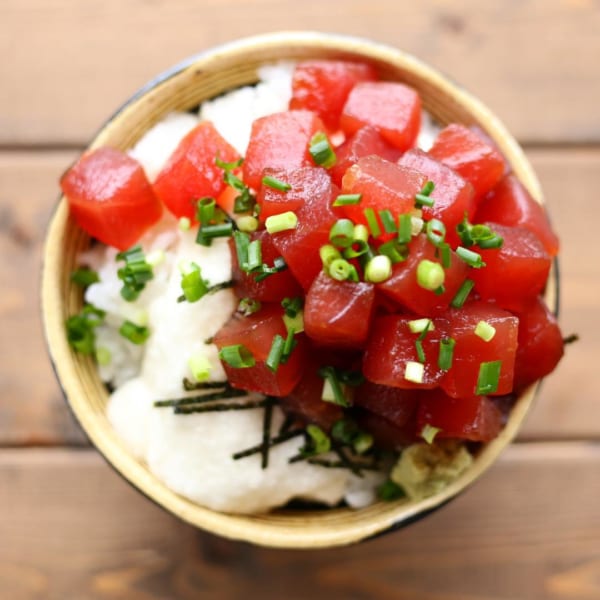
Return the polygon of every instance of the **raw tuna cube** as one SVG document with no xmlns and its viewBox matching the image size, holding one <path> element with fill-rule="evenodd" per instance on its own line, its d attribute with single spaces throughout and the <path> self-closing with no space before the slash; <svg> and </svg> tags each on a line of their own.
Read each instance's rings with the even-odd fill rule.
<svg viewBox="0 0 600 600">
<path fill-rule="evenodd" d="M 410 422 L 416 411 L 420 392 L 416 390 L 404 389 L 377 384 L 367 381 L 355 390 L 353 405 L 361 407 L 386 419 L 397 427 L 403 428 Z"/>
</svg>

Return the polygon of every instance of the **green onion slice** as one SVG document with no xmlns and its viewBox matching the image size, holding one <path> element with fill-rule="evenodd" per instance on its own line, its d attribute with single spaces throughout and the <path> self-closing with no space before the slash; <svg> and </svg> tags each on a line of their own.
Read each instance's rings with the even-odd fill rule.
<svg viewBox="0 0 600 600">
<path fill-rule="evenodd" d="M 475 393 L 479 395 L 491 394 L 496 392 L 498 388 L 502 363 L 501 359 L 496 361 L 486 362 L 482 362 L 480 366 Z"/>
<path fill-rule="evenodd" d="M 238 305 L 237 311 L 244 316 L 248 316 L 257 312 L 261 309 L 261 305 L 260 301 L 250 298 L 246 297 L 241 299 Z"/>
<path fill-rule="evenodd" d="M 311 454 L 321 454 L 329 452 L 331 448 L 331 442 L 329 437 L 319 426 L 310 423 L 305 429 L 311 440 L 311 447 L 312 451 Z"/>
<path fill-rule="evenodd" d="M 425 259 L 422 259 L 419 263 L 417 269 L 417 282 L 419 286 L 430 291 L 434 291 L 444 284 L 445 274 L 442 265 L 438 263 Z"/>
<path fill-rule="evenodd" d="M 216 202 L 214 198 L 210 197 L 205 197 L 197 200 L 196 213 L 196 220 L 203 226 L 209 225 L 213 221 L 215 214 Z"/>
<path fill-rule="evenodd" d="M 364 275 L 366 281 L 374 283 L 380 283 L 385 281 L 391 277 L 392 273 L 392 262 L 388 256 L 381 254 L 371 259 L 367 264 Z"/>
<path fill-rule="evenodd" d="M 481 268 L 486 266 L 486 264 L 482 259 L 481 255 L 476 252 L 469 250 L 464 247 L 460 246 L 456 249 L 456 253 L 458 257 L 470 266 L 474 268 Z"/>
<path fill-rule="evenodd" d="M 443 222 L 437 219 L 432 219 L 426 223 L 426 234 L 427 238 L 436 248 L 441 246 L 444 241 L 446 233 L 446 228 Z"/>
<path fill-rule="evenodd" d="M 377 217 L 373 208 L 369 207 L 363 210 L 364 214 L 367 221 L 372 236 L 376 238 L 381 235 L 381 229 L 378 222 Z"/>
<path fill-rule="evenodd" d="M 451 302 L 451 306 L 454 308 L 461 308 L 464 304 L 468 297 L 475 284 L 474 280 L 466 279 L 461 285 L 459 289 Z"/>
<path fill-rule="evenodd" d="M 398 220 L 398 231 L 397 240 L 399 244 L 407 244 L 411 241 L 412 235 L 412 225 L 411 214 L 406 213 L 399 215 Z"/>
<path fill-rule="evenodd" d="M 182 275 L 181 284 L 181 288 L 183 292 L 184 299 L 191 303 L 195 302 L 202 298 L 208 291 L 208 286 L 206 281 L 202 278 L 201 269 L 196 263 L 192 262 Z"/>
<path fill-rule="evenodd" d="M 292 318 L 296 316 L 301 310 L 303 306 L 303 298 L 299 296 L 297 297 L 289 298 L 288 296 L 281 301 L 281 305 L 284 310 L 286 315 Z"/>
<path fill-rule="evenodd" d="M 262 182 L 263 185 L 282 192 L 288 192 L 292 187 L 290 184 L 268 175 L 263 177 Z"/>
<path fill-rule="evenodd" d="M 214 238 L 223 237 L 231 237 L 233 234 L 233 224 L 229 220 L 228 222 L 212 224 L 200 227 L 197 234 L 196 243 L 206 246 L 210 246 Z"/>
<path fill-rule="evenodd" d="M 379 216 L 385 232 L 388 233 L 396 233 L 397 230 L 395 220 L 390 210 L 389 209 L 379 210 Z"/>
<path fill-rule="evenodd" d="M 336 164 L 336 156 L 325 133 L 323 132 L 318 132 L 310 139 L 309 152 L 315 163 L 316 164 L 327 169 L 330 168 Z"/>
<path fill-rule="evenodd" d="M 438 367 L 442 370 L 446 371 L 450 369 L 452 365 L 454 348 L 456 344 L 456 340 L 452 338 L 442 338 L 439 344 Z"/>
<path fill-rule="evenodd" d="M 298 223 L 298 219 L 296 215 L 293 211 L 288 211 L 280 214 L 269 216 L 264 223 L 268 233 L 273 234 L 289 230 L 295 229 Z"/>
<path fill-rule="evenodd" d="M 359 204 L 362 198 L 362 194 L 342 194 L 337 196 L 333 203 L 334 207 L 340 206 L 355 205 Z"/>
<path fill-rule="evenodd" d="M 409 250 L 407 245 L 399 243 L 396 238 L 382 244 L 378 250 L 380 254 L 388 257 L 393 265 L 404 261 L 408 258 Z"/>
<path fill-rule="evenodd" d="M 150 331 L 148 327 L 143 326 L 139 326 L 127 319 L 121 326 L 119 330 L 120 335 L 136 345 L 141 345 L 147 340 L 150 335 Z"/>
<path fill-rule="evenodd" d="M 234 368 L 247 368 L 255 366 L 255 361 L 254 357 L 248 348 L 241 344 L 234 345 L 224 346 L 219 352 L 219 358 L 228 365 Z"/>
<path fill-rule="evenodd" d="M 283 355 L 285 344 L 284 338 L 280 335 L 276 334 L 273 339 L 270 351 L 265 362 L 266 366 L 273 372 L 277 372 L 280 363 Z"/>
<path fill-rule="evenodd" d="M 333 367 L 327 366 L 319 369 L 318 373 L 330 386 L 332 393 L 331 397 L 324 395 L 322 399 L 329 402 L 345 407 L 349 407 L 350 403 L 345 393 L 340 380 L 336 371 Z"/>
<path fill-rule="evenodd" d="M 354 238 L 354 225 L 352 221 L 344 218 L 345 219 L 340 219 L 335 223 L 333 225 L 330 230 L 329 239 L 332 245 L 338 248 L 346 248 L 352 245 Z"/>
<path fill-rule="evenodd" d="M 88 287 L 90 285 L 99 281 L 99 277 L 97 272 L 87 267 L 81 267 L 71 273 L 70 277 L 70 281 L 84 288 Z"/>
</svg>

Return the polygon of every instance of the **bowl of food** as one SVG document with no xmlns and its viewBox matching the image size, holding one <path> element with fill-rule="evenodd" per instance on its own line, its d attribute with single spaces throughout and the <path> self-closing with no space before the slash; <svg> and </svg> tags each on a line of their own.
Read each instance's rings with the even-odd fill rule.
<svg viewBox="0 0 600 600">
<path fill-rule="evenodd" d="M 42 304 L 48 348 L 68 404 L 93 444 L 124 478 L 162 507 L 195 526 L 225 537 L 273 547 L 314 548 L 350 544 L 404 525 L 448 502 L 485 472 L 517 432 L 533 400 L 538 380 L 553 369 L 563 353 L 562 337 L 551 310 L 557 299 L 557 280 L 551 266 L 559 246 L 546 217 L 539 182 L 518 144 L 494 115 L 470 94 L 409 54 L 366 40 L 313 32 L 283 32 L 238 41 L 195 56 L 144 87 L 103 126 L 86 151 L 61 178 L 63 193 L 50 223 L 44 253 Z"/>
</svg>

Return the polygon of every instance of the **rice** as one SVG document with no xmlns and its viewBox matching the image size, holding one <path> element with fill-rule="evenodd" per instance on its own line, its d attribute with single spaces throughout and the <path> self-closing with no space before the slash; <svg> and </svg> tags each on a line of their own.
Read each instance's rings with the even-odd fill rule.
<svg viewBox="0 0 600 600">
<path fill-rule="evenodd" d="M 160 251 L 165 257 L 154 269 L 154 278 L 135 302 L 125 302 L 121 297 L 114 249 L 99 246 L 81 256 L 81 262 L 98 270 L 101 281 L 87 288 L 85 299 L 107 313 L 105 324 L 97 330 L 98 346 L 107 350 L 112 357 L 111 363 L 99 366 L 101 379 L 115 387 L 108 404 L 107 415 L 116 432 L 134 455 L 146 463 L 151 471 L 172 490 L 208 508 L 233 513 L 262 513 L 298 498 L 334 505 L 344 499 L 351 507 L 362 507 L 375 501 L 375 487 L 385 479 L 383 473 L 369 473 L 360 479 L 344 469 L 328 469 L 305 462 L 289 463 L 289 458 L 298 453 L 298 438 L 271 448 L 268 469 L 262 469 L 258 454 L 235 462 L 231 454 L 262 442 L 263 409 L 183 415 L 176 415 L 169 409 L 153 407 L 155 399 L 182 397 L 181 384 L 183 377 L 191 377 L 188 361 L 194 356 L 203 355 L 211 364 L 209 380 L 222 381 L 225 377 L 215 346 L 204 342 L 221 328 L 234 312 L 237 302 L 232 290 L 227 289 L 205 296 L 196 303 L 178 303 L 181 278 L 178 266 L 182 261 L 194 261 L 201 267 L 203 277 L 213 284 L 229 280 L 231 276 L 231 260 L 227 241 L 217 238 L 210 247 L 195 244 L 195 232 L 180 231 L 172 217 L 167 217 L 139 242 L 146 252 Z M 202 104 L 198 117 L 189 113 L 173 113 L 149 130 L 130 152 L 142 165 L 150 181 L 154 179 L 181 139 L 202 119 L 210 119 L 222 136 L 243 155 L 246 150 L 253 120 L 271 113 L 286 110 L 289 102 L 293 64 L 285 63 L 261 68 L 259 85 L 239 89 Z M 151 334 L 144 347 L 134 346 L 119 335 L 118 328 L 124 318 L 149 327 Z M 426 114 L 419 144 L 427 148 L 437 129 Z M 281 409 L 274 407 L 272 431 L 277 431 L 284 418 Z"/>
</svg>

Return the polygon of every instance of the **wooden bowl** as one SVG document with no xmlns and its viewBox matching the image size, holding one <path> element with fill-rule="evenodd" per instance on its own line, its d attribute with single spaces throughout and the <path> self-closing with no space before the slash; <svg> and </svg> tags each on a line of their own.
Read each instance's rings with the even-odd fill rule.
<svg viewBox="0 0 600 600">
<path fill-rule="evenodd" d="M 495 460 L 517 432 L 532 402 L 536 386 L 532 386 L 518 400 L 511 413 L 508 423 L 498 438 L 482 447 L 470 469 L 441 493 L 418 502 L 405 500 L 376 504 L 360 510 L 336 509 L 301 511 L 287 509 L 254 516 L 223 514 L 201 507 L 171 491 L 131 454 L 113 430 L 105 414 L 108 393 L 98 376 L 92 360 L 72 352 L 67 343 L 64 326 L 65 318 L 81 309 L 81 292 L 68 280 L 78 253 L 89 246 L 89 237 L 75 226 L 69 215 L 66 201 L 62 197 L 51 220 L 44 252 L 42 303 L 46 335 L 52 361 L 70 407 L 90 439 L 113 467 L 144 494 L 181 519 L 215 534 L 266 546 L 286 548 L 320 548 L 354 543 L 406 524 L 444 504 L 476 480 Z M 515 173 L 537 201 L 542 202 L 541 186 L 520 147 L 498 119 L 478 100 L 431 68 L 404 52 L 366 40 L 313 32 L 282 32 L 237 41 L 195 56 L 145 86 L 110 119 L 91 143 L 90 148 L 108 145 L 125 150 L 134 145 L 144 132 L 171 111 L 189 109 L 212 97 L 257 80 L 257 69 L 261 64 L 285 59 L 342 58 L 366 60 L 375 66 L 383 79 L 403 81 L 417 89 L 427 110 L 441 123 L 457 122 L 480 126 L 495 141 L 510 163 Z M 557 286 L 554 277 L 550 286 L 550 305 L 555 301 Z"/>
</svg>

